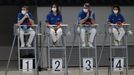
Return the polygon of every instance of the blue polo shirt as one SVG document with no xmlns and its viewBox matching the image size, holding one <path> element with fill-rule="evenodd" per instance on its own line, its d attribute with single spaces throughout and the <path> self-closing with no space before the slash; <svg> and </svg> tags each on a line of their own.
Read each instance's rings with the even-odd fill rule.
<svg viewBox="0 0 134 75">
<path fill-rule="evenodd" d="M 31 25 L 31 24 L 28 18 L 26 18 L 21 25 Z M 18 18 L 18 21 L 22 19 L 25 15 L 21 13 L 19 13 L 18 16 L 17 20 Z M 27 26 L 21 26 L 22 29 L 26 32 L 28 32 L 28 29 L 31 27 Z M 29 18 L 33 20 L 33 17 L 31 13 L 28 13 L 29 17 Z"/>
<path fill-rule="evenodd" d="M 115 23 L 119 22 L 123 23 L 121 22 L 125 22 L 125 20 L 123 16 L 121 16 L 123 15 L 119 13 L 117 14 L 111 13 L 113 14 L 110 14 L 108 18 L 108 22 L 115 24 Z"/>
<path fill-rule="evenodd" d="M 56 25 L 56 23 L 61 22 L 62 22 L 62 15 L 60 14 L 54 15 L 52 11 L 50 11 L 47 16 L 46 18 L 46 22 L 50 24 L 51 25 Z"/>
<path fill-rule="evenodd" d="M 21 25 L 31 25 L 31 24 L 28 18 L 26 18 Z M 18 21 L 22 19 L 25 15 L 21 13 L 19 13 L 18 16 Z M 33 17 L 31 13 L 28 13 L 28 14 L 31 20 L 32 19 L 33 21 Z"/>
<path fill-rule="evenodd" d="M 91 19 L 95 20 L 95 15 L 93 11 L 89 11 L 89 18 L 85 21 L 87 22 L 91 22 Z M 83 10 L 79 13 L 78 18 L 78 22 L 79 24 L 80 20 L 84 19 L 86 16 L 86 14 Z"/>
</svg>

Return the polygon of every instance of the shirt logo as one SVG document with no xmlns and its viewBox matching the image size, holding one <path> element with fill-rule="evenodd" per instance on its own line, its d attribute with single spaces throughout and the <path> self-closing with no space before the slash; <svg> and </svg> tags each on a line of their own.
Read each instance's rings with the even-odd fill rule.
<svg viewBox="0 0 134 75">
<path fill-rule="evenodd" d="M 60 18 L 57 18 L 57 20 L 60 20 Z"/>
</svg>

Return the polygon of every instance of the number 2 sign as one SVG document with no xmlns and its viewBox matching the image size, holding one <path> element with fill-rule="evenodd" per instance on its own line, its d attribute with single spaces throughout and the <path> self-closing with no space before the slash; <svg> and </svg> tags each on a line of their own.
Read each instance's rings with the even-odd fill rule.
<svg viewBox="0 0 134 75">
<path fill-rule="evenodd" d="M 62 63 L 63 65 L 62 59 L 52 59 L 52 71 L 58 72 L 57 71 L 59 72 L 63 70 L 63 66 Z"/>
</svg>

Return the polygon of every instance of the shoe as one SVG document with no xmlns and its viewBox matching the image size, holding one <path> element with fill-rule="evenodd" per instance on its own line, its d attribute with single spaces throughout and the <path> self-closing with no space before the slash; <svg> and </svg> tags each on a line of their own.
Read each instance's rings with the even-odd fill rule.
<svg viewBox="0 0 134 75">
<path fill-rule="evenodd" d="M 55 42 L 53 42 L 53 43 L 54 48 L 57 44 L 57 41 Z"/>
<path fill-rule="evenodd" d="M 120 45 L 119 44 L 118 40 L 114 40 L 115 47 L 116 46 Z"/>
<path fill-rule="evenodd" d="M 89 47 L 93 48 L 94 47 L 91 42 L 87 43 L 89 44 Z"/>
<path fill-rule="evenodd" d="M 121 45 L 121 41 L 118 41 L 118 45 L 120 46 Z"/>
<path fill-rule="evenodd" d="M 26 45 L 27 47 L 31 47 L 31 46 L 28 42 Z"/>
<path fill-rule="evenodd" d="M 21 47 L 24 47 L 25 45 L 26 44 L 21 44 Z"/>
<path fill-rule="evenodd" d="M 82 47 L 85 47 L 87 45 L 84 43 L 83 42 Z"/>
</svg>

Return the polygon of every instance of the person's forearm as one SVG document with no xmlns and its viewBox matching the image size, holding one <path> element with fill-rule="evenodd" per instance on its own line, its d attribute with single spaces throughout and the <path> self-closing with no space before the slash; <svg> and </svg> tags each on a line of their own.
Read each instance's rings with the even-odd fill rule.
<svg viewBox="0 0 134 75">
<path fill-rule="evenodd" d="M 24 16 L 22 19 L 18 21 L 18 24 L 22 24 L 25 19 Z"/>
<path fill-rule="evenodd" d="M 30 22 L 33 26 L 34 22 L 32 19 L 29 19 Z"/>
<path fill-rule="evenodd" d="M 80 24 L 82 24 L 86 21 L 85 17 L 84 19 L 80 20 Z"/>
<path fill-rule="evenodd" d="M 96 24 L 95 20 L 91 19 L 91 23 L 94 24 Z"/>
</svg>

